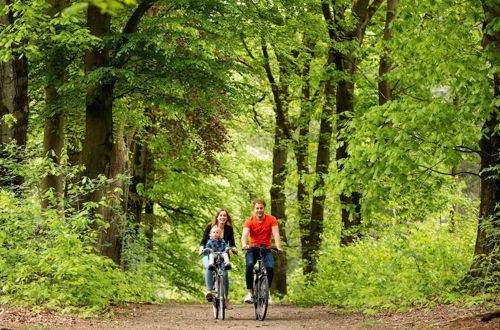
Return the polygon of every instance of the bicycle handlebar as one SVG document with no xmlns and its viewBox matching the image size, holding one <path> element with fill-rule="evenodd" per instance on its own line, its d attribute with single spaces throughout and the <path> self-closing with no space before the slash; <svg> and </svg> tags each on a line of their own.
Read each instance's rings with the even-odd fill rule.
<svg viewBox="0 0 500 330">
<path fill-rule="evenodd" d="M 220 254 L 228 252 L 228 251 L 218 252 L 214 252 L 210 250 L 212 249 L 206 248 L 202 250 L 201 251 L 200 255 L 202 255 L 208 253 Z M 236 248 L 229 248 L 229 251 L 230 251 L 235 255 L 237 255 L 237 251 Z"/>
<path fill-rule="evenodd" d="M 276 248 L 278 247 L 273 246 L 269 248 L 267 246 L 263 245 L 259 246 L 249 246 L 247 249 L 243 248 L 241 249 L 245 251 L 256 250 L 270 250 L 273 252 L 280 253 L 282 253 L 285 252 L 281 249 Z"/>
</svg>

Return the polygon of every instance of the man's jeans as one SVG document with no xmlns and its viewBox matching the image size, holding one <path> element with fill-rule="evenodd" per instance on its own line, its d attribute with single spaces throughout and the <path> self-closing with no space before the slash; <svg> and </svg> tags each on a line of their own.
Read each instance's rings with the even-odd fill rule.
<svg viewBox="0 0 500 330">
<path fill-rule="evenodd" d="M 245 256 L 246 262 L 246 269 L 245 273 L 246 283 L 247 289 L 253 289 L 253 268 L 256 263 L 259 256 L 259 249 L 251 249 L 247 251 Z M 274 258 L 270 250 L 266 250 L 263 256 L 264 265 L 266 267 L 269 286 L 271 286 L 274 274 Z"/>
<path fill-rule="evenodd" d="M 213 286 L 213 272 L 210 270 L 208 270 L 209 256 L 210 255 L 204 255 L 202 259 L 203 266 L 205 270 L 205 282 L 207 290 L 213 291 L 211 290 L 215 289 L 211 286 Z M 229 287 L 229 283 L 228 270 L 224 271 L 225 292 L 226 298 L 228 295 Z"/>
</svg>

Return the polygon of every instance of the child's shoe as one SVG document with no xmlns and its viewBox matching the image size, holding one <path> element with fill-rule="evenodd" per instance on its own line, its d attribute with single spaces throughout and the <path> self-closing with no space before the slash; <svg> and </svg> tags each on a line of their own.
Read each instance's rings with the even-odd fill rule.
<svg viewBox="0 0 500 330">
<path fill-rule="evenodd" d="M 213 295 L 211 291 L 207 291 L 205 295 L 205 297 L 209 303 L 210 302 L 213 300 Z"/>
<path fill-rule="evenodd" d="M 209 264 L 208 267 L 209 270 L 215 270 L 215 265 L 213 264 Z"/>
<path fill-rule="evenodd" d="M 228 262 L 229 263 L 225 263 L 224 266 L 225 270 L 229 270 L 233 268 L 232 267 L 230 263 Z"/>
</svg>

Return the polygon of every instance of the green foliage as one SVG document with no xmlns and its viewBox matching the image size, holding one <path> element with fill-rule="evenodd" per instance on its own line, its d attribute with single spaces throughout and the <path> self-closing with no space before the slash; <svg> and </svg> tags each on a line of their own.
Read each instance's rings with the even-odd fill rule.
<svg viewBox="0 0 500 330">
<path fill-rule="evenodd" d="M 322 251 L 317 275 L 314 276 L 314 284 L 308 285 L 303 279 L 292 286 L 291 299 L 306 304 L 324 304 L 346 306 L 357 309 L 362 309 L 368 306 L 380 308 L 393 308 L 397 306 L 412 304 L 430 304 L 434 301 L 445 301 L 456 299 L 457 282 L 467 273 L 472 255 L 472 246 L 475 221 L 462 222 L 460 231 L 450 233 L 447 225 L 426 221 L 392 226 L 384 230 L 384 235 L 380 237 L 368 237 L 347 247 L 328 246 Z"/>
<path fill-rule="evenodd" d="M 154 283 L 150 267 L 144 267 L 133 272 L 123 272 L 114 265 L 110 259 L 95 254 L 93 246 L 93 233 L 89 231 L 88 210 L 72 214 L 63 214 L 57 210 L 50 210 L 43 212 L 33 203 L 37 203 L 36 199 L 19 200 L 11 193 L 0 189 L 0 221 L 1 225 L 0 238 L 0 272 L 2 280 L 0 295 L 0 303 L 12 305 L 23 305 L 44 307 L 98 311 L 113 303 L 126 301 L 133 302 L 150 301 L 155 299 Z"/>
</svg>

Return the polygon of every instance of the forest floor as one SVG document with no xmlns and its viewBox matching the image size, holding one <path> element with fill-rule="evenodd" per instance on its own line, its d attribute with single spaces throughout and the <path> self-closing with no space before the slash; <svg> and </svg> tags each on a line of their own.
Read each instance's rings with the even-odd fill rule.
<svg viewBox="0 0 500 330">
<path fill-rule="evenodd" d="M 367 315 L 362 313 L 343 313 L 324 307 L 314 307 L 308 308 L 291 305 L 277 304 L 270 305 L 266 320 L 262 322 L 255 320 L 253 305 L 235 304 L 234 309 L 226 311 L 226 320 L 213 320 L 211 304 L 190 304 L 172 303 L 158 305 L 142 304 L 136 304 L 121 306 L 114 306 L 108 310 L 106 316 L 98 318 L 81 318 L 65 315 L 52 311 L 32 312 L 23 308 L 0 309 L 0 329 L 28 329 L 33 330 L 54 329 L 191 329 L 284 329 L 288 330 L 301 329 L 425 329 L 433 328 L 452 329 L 500 329 L 500 314 L 488 322 L 480 320 L 486 314 L 500 310 L 500 304 L 490 310 L 483 307 L 471 307 L 467 308 L 450 305 L 442 305 L 429 309 L 420 309 L 404 312 L 391 312 L 380 314 Z"/>
</svg>

